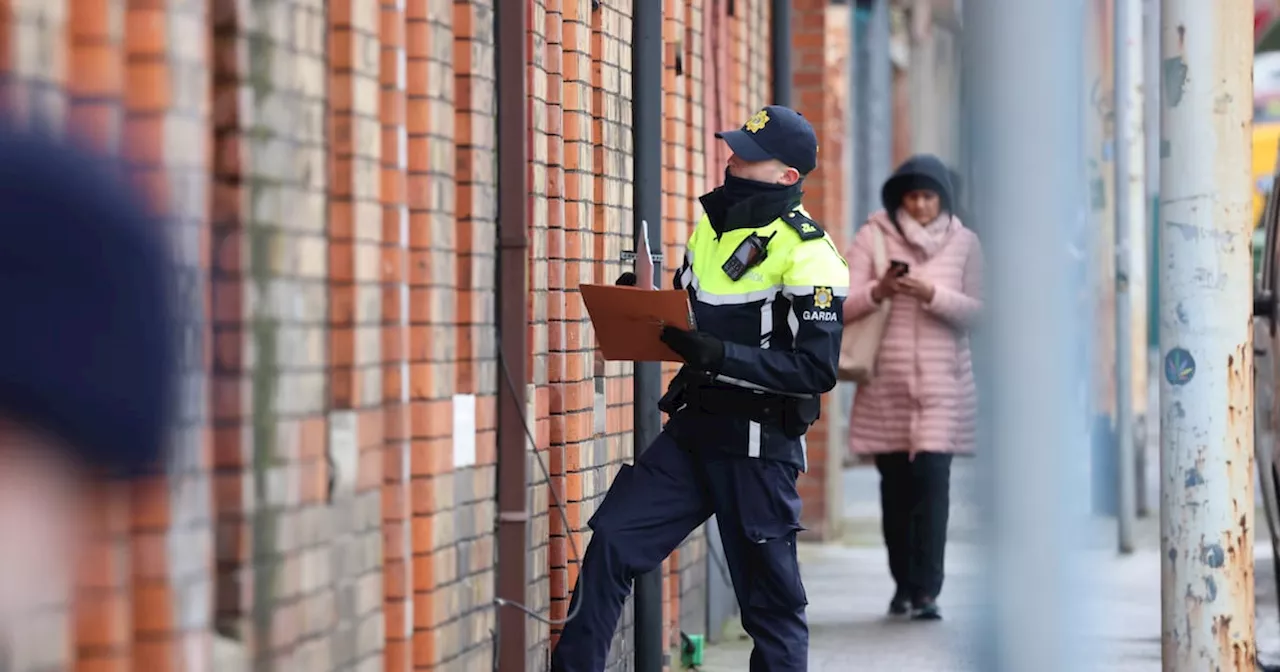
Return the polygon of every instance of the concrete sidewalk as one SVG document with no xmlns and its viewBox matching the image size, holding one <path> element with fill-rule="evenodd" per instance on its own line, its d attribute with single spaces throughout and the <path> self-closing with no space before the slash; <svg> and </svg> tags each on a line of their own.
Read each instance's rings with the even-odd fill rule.
<svg viewBox="0 0 1280 672">
<path fill-rule="evenodd" d="M 972 465 L 957 462 L 947 581 L 940 603 L 946 620 L 934 623 L 891 622 L 884 614 L 893 589 L 878 531 L 878 482 L 872 468 L 849 469 L 845 479 L 847 525 L 845 539 L 839 544 L 801 545 L 800 554 L 810 604 L 811 644 L 810 670 L 893 670 L 897 672 L 943 672 L 979 669 L 977 628 L 981 614 L 980 555 L 971 498 L 966 496 Z M 1079 668 L 1107 672 L 1158 672 L 1160 668 L 1160 572 L 1158 518 L 1143 519 L 1136 539 L 1139 550 L 1126 558 L 1115 555 L 1115 524 L 1100 520 L 1090 532 L 1090 545 L 1080 553 L 1091 577 L 1083 626 L 1090 654 Z M 1268 541 L 1263 537 L 1257 545 L 1257 571 L 1259 587 L 1259 647 L 1268 663 L 1280 652 L 1280 628 L 1276 625 L 1273 574 Z M 706 672 L 741 672 L 747 669 L 751 643 L 740 630 L 730 633 L 723 643 L 710 647 L 702 669 Z"/>
</svg>

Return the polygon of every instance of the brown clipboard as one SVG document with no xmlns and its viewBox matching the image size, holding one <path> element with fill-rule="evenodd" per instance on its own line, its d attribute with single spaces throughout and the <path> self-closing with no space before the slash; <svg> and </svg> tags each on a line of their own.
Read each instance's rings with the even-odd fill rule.
<svg viewBox="0 0 1280 672">
<path fill-rule="evenodd" d="M 595 331 L 600 352 L 604 359 L 614 361 L 664 361 L 681 363 L 685 361 L 660 340 L 661 328 L 668 325 L 687 330 L 694 329 L 692 312 L 687 293 L 682 290 L 646 290 L 628 286 L 584 285 L 578 286 Z"/>
</svg>

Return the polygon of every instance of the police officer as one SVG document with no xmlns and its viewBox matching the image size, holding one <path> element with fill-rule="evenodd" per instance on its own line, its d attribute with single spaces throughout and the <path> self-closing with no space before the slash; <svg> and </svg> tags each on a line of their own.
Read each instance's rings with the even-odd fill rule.
<svg viewBox="0 0 1280 672">
<path fill-rule="evenodd" d="M 842 329 L 842 302 L 848 291 L 848 270 L 833 241 L 801 206 L 803 178 L 816 167 L 818 144 L 813 127 L 796 110 L 770 105 L 754 114 L 740 129 L 716 133 L 732 150 L 722 186 L 701 197 L 705 213 L 693 230 L 673 286 L 689 292 L 697 331 L 664 328 L 662 340 L 686 361 L 659 405 L 671 418 L 655 442 L 630 465 L 623 466 L 589 524 L 594 533 L 585 553 L 569 612 L 579 611 L 565 626 L 551 662 L 556 672 L 598 672 L 603 670 L 617 623 L 634 577 L 656 568 L 697 526 L 716 513 L 726 559 L 746 631 L 754 640 L 751 671 L 800 672 L 808 669 L 807 600 L 799 572 L 795 543 L 802 513 L 796 480 L 807 464 L 804 434 L 818 416 L 820 394 L 835 387 Z M 618 284 L 634 284 L 634 274 L 627 273 Z"/>
</svg>

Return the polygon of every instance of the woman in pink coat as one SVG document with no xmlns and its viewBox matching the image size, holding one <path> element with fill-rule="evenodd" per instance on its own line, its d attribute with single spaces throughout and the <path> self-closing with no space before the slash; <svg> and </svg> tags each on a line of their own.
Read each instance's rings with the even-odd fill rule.
<svg viewBox="0 0 1280 672">
<path fill-rule="evenodd" d="M 850 292 L 844 306 L 845 321 L 852 322 L 867 316 L 886 300 L 890 302 L 889 317 L 872 381 L 857 390 L 850 425 L 849 448 L 854 455 L 873 455 L 881 478 L 882 527 L 896 589 L 888 609 L 892 615 L 910 615 L 917 620 L 939 620 L 937 599 L 942 587 L 952 456 L 973 451 L 976 417 L 976 397 L 968 332 L 981 308 L 981 249 L 977 236 L 953 215 L 953 191 L 948 169 L 935 156 L 923 155 L 910 158 L 884 184 L 881 194 L 884 209 L 873 214 L 857 234 L 847 257 L 851 274 Z M 889 260 L 900 262 L 878 277 L 873 263 L 875 232 L 882 235 Z"/>
</svg>

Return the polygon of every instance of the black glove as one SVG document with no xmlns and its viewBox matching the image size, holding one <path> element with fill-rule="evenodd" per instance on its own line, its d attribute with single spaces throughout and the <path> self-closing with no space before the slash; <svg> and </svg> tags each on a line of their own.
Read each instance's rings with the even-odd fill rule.
<svg viewBox="0 0 1280 672">
<path fill-rule="evenodd" d="M 704 332 L 684 330 L 669 326 L 663 326 L 660 339 L 692 366 L 703 371 L 718 373 L 723 364 L 725 347 L 721 340 Z"/>
<path fill-rule="evenodd" d="M 615 285 L 622 286 L 637 286 L 637 276 L 632 272 L 628 271 L 621 274 L 615 282 Z"/>
</svg>

